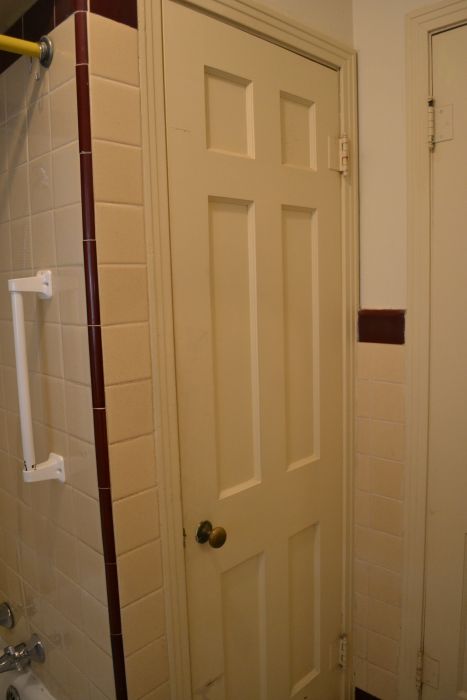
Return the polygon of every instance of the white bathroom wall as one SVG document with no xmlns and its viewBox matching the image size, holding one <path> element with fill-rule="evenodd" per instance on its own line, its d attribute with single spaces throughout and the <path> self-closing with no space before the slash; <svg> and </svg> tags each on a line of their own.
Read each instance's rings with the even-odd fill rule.
<svg viewBox="0 0 467 700">
<path fill-rule="evenodd" d="M 263 5 L 268 6 L 275 10 L 345 43 L 351 46 L 353 29 L 352 20 L 352 0 L 259 0 Z"/>
<path fill-rule="evenodd" d="M 361 252 L 361 307 L 366 308 L 388 308 L 405 309 L 407 305 L 406 290 L 406 253 L 407 237 L 406 166 L 405 41 L 405 17 L 411 10 L 436 4 L 433 0 L 353 0 L 353 41 L 358 52 L 359 72 L 359 105 Z"/>
</svg>

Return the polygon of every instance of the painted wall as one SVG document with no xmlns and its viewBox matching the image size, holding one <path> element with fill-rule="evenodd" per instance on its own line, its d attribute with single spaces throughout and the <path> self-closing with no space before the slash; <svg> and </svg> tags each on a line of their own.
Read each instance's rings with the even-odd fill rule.
<svg viewBox="0 0 467 700">
<path fill-rule="evenodd" d="M 350 45 L 352 44 L 353 23 L 352 18 L 352 0 L 260 0 L 263 5 L 268 6 L 276 11 L 306 24 L 321 32 L 340 40 Z"/>
<path fill-rule="evenodd" d="M 361 307 L 366 308 L 407 308 L 406 285 L 407 203 L 406 196 L 405 34 L 405 15 L 418 7 L 437 4 L 431 0 L 353 0 L 353 39 L 359 58 L 359 110 L 361 227 Z"/>
</svg>

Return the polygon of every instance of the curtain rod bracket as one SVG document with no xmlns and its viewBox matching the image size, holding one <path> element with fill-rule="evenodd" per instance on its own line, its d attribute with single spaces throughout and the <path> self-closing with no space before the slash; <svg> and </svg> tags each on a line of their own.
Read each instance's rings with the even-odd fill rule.
<svg viewBox="0 0 467 700">
<path fill-rule="evenodd" d="M 50 67 L 53 57 L 53 44 L 48 36 L 42 36 L 39 43 L 40 47 L 40 63 L 45 67 Z"/>
</svg>

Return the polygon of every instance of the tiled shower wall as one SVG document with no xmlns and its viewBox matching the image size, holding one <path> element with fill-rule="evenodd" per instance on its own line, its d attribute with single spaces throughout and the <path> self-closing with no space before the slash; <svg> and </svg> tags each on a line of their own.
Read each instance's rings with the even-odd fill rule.
<svg viewBox="0 0 467 700">
<path fill-rule="evenodd" d="M 114 689 L 94 452 L 82 239 L 80 177 L 76 99 L 74 21 L 72 16 L 52 32 L 56 58 L 48 72 L 26 58 L 17 59 L 0 77 L 0 533 L 0 596 L 12 604 L 17 626 L 3 636 L 9 644 L 26 640 L 32 631 L 39 633 L 47 649 L 47 662 L 36 668 L 51 692 L 61 700 L 101 700 L 114 698 Z M 24 485 L 21 478 L 22 464 L 10 304 L 6 281 L 11 277 L 28 276 L 43 268 L 53 269 L 55 292 L 50 302 L 27 298 L 27 325 L 34 426 L 38 460 L 46 459 L 50 450 L 64 454 L 67 473 L 67 484 L 48 482 Z"/>
<path fill-rule="evenodd" d="M 354 501 L 354 685 L 382 700 L 398 700 L 398 674 L 400 650 L 403 546 L 404 469 L 405 451 L 405 345 L 373 343 L 358 343 L 357 396 L 357 447 Z"/>
<path fill-rule="evenodd" d="M 137 29 L 90 12 L 88 19 L 92 149 L 97 251 L 109 454 L 124 650 L 129 700 L 169 700 L 168 667 L 155 457 L 146 247 L 144 231 L 140 100 Z"/>
</svg>

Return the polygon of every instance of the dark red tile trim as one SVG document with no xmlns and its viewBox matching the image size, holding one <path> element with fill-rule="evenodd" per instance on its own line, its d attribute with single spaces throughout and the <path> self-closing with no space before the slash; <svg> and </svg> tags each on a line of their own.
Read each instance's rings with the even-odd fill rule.
<svg viewBox="0 0 467 700">
<path fill-rule="evenodd" d="M 87 21 L 86 12 L 78 11 L 75 15 L 75 23 L 78 126 L 79 136 L 82 206 L 84 268 L 85 274 L 86 296 L 94 429 L 96 461 L 102 535 L 113 665 L 117 700 L 127 700 L 127 690 L 123 642 L 121 634 L 121 617 L 114 528 L 112 513 L 112 506 L 107 425 L 107 415 L 105 407 L 105 389 L 101 327 L 95 227 L 95 208 L 93 180 L 92 143 L 89 80 Z"/>
<path fill-rule="evenodd" d="M 112 655 L 114 662 L 116 692 L 116 700 L 127 700 L 128 697 L 127 692 L 127 688 L 125 672 L 125 664 L 123 640 L 122 635 L 111 635 L 111 641 Z"/>
<path fill-rule="evenodd" d="M 87 12 L 76 12 L 75 17 L 75 32 L 76 54 L 76 59 L 77 65 L 88 64 L 88 49 L 87 26 Z"/>
<path fill-rule="evenodd" d="M 389 344 L 405 344 L 405 310 L 382 309 L 366 309 L 359 311 L 358 318 L 358 334 L 359 342 L 367 342 Z"/>
<path fill-rule="evenodd" d="M 90 112 L 89 70 L 87 63 L 81 65 L 77 65 L 76 70 L 77 92 L 78 97 L 77 102 L 78 113 L 82 113 L 78 119 L 79 129 L 79 143 L 80 153 L 91 153 L 91 133 L 89 121 L 84 116 Z M 91 165 L 91 179 L 92 177 L 92 163 Z M 77 22 L 75 19 L 75 29 Z"/>
<path fill-rule="evenodd" d="M 106 410 L 103 408 L 93 408 L 93 418 L 95 441 L 95 447 L 97 467 L 98 488 L 110 488 L 110 478 L 109 455 L 108 447 L 107 426 Z M 91 359 L 91 364 L 94 362 Z M 111 556 L 108 560 L 111 561 Z"/>
<path fill-rule="evenodd" d="M 104 377 L 103 372 L 103 364 L 100 360 L 103 356 L 102 348 L 101 325 L 88 325 L 88 338 L 90 353 L 92 396 L 93 407 L 97 409 L 105 409 Z"/>
<path fill-rule="evenodd" d="M 37 0 L 35 4 L 23 15 L 23 29 L 24 39 L 31 41 L 37 41 L 43 36 L 49 33 L 55 26 L 54 0 Z"/>
<path fill-rule="evenodd" d="M 85 265 L 86 291 L 87 315 L 89 326 L 100 326 L 100 311 L 99 296 L 96 239 L 88 239 L 83 241 L 83 246 Z M 83 213 L 83 220 L 85 217 L 85 209 L 91 206 L 90 202 L 82 203 Z M 93 192 L 88 188 L 83 188 L 86 197 Z M 104 403 L 100 401 L 94 406 L 100 408 L 104 407 Z M 86 177 L 86 171 L 81 168 L 82 177 Z M 103 348 L 96 348 L 97 353 Z"/>
<path fill-rule="evenodd" d="M 380 700 L 375 696 L 370 694 L 357 688 L 355 690 L 355 700 Z"/>
<path fill-rule="evenodd" d="M 90 8 L 91 12 L 104 16 L 108 18 L 135 28 L 138 28 L 137 11 L 137 0 L 120 0 L 117 2 L 114 0 L 90 0 Z"/>
</svg>

